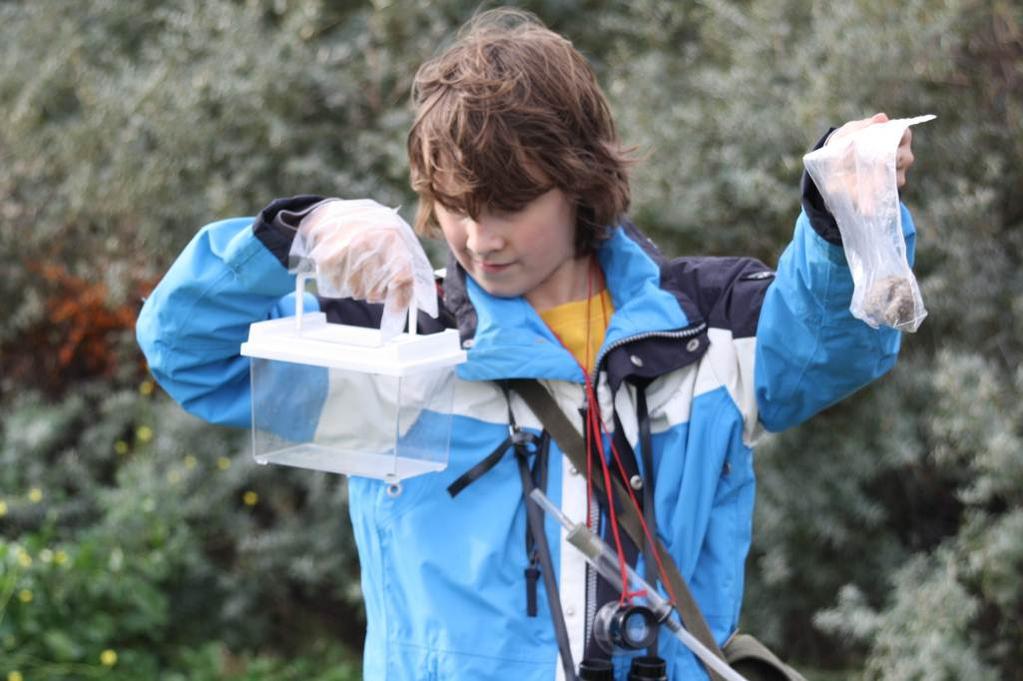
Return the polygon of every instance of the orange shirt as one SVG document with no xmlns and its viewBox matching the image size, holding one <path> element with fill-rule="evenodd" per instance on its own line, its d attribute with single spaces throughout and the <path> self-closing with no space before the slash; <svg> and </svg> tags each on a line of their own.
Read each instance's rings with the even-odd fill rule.
<svg viewBox="0 0 1023 681">
<path fill-rule="evenodd" d="M 613 306 L 609 292 L 605 289 L 587 300 L 574 301 L 557 306 L 540 313 L 542 319 L 562 341 L 566 347 L 586 370 L 587 375 L 591 374 L 599 350 L 602 344 L 613 310 Z"/>
</svg>

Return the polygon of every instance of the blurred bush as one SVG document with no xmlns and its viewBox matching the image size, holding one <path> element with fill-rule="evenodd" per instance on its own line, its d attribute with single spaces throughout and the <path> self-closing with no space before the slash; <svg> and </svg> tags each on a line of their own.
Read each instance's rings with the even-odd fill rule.
<svg viewBox="0 0 1023 681">
<path fill-rule="evenodd" d="M 464 0 L 354 3 L 323 0 L 44 1 L 0 3 L 0 250 L 4 253 L 0 344 L 0 673 L 34 678 L 350 678 L 359 672 L 349 662 L 361 640 L 357 561 L 346 521 L 343 479 L 250 464 L 244 435 L 200 424 L 168 401 L 150 381 L 132 340 L 137 304 L 200 225 L 230 215 L 253 214 L 272 197 L 302 192 L 371 197 L 413 212 L 404 148 L 411 74 L 477 6 Z M 1023 414 L 1018 405 L 1023 345 L 1023 7 L 1000 0 L 814 3 L 791 0 L 612 1 L 540 0 L 525 3 L 590 57 L 612 100 L 623 136 L 647 159 L 635 170 L 633 216 L 671 253 L 750 253 L 774 263 L 797 211 L 801 154 L 828 126 L 883 110 L 893 116 L 937 113 L 938 121 L 916 129 L 916 163 L 904 195 L 919 225 L 918 273 L 930 315 L 891 376 L 803 427 L 768 440 L 760 450 L 760 497 L 744 624 L 795 659 L 823 667 L 861 669 L 869 679 L 1023 678 L 1023 521 Z"/>
<path fill-rule="evenodd" d="M 182 412 L 146 380 L 137 391 L 115 390 L 100 382 L 76 386 L 75 394 L 58 401 L 23 395 L 8 404 L 0 453 L 0 528 L 0 674 L 16 670 L 30 678 L 83 678 L 105 671 L 119 678 L 197 677 L 194 665 L 207 668 L 209 678 L 309 678 L 357 678 L 350 647 L 359 640 L 361 608 L 354 549 L 344 523 L 345 489 L 338 477 L 256 467 L 237 433 L 210 428 Z M 322 666 L 292 672 L 283 660 L 301 652 L 314 653 Z M 103 651 L 115 651 L 116 665 L 104 671 Z M 276 657 L 251 657 L 263 649 Z"/>
</svg>

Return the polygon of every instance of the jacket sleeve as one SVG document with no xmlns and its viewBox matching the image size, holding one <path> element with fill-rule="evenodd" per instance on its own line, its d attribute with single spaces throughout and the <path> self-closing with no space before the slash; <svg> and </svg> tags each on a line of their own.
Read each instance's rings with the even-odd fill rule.
<svg viewBox="0 0 1023 681">
<path fill-rule="evenodd" d="M 756 331 L 755 388 L 760 422 L 768 431 L 779 431 L 798 424 L 887 372 L 894 364 L 900 347 L 901 333 L 887 328 L 874 329 L 852 316 L 849 308 L 853 291 L 853 282 L 842 246 L 823 236 L 825 232 L 816 220 L 812 223 L 805 208 L 796 222 L 794 238 L 781 257 L 775 278 L 766 292 Z M 913 263 L 915 248 L 915 226 L 905 206 L 899 206 L 909 262 Z"/>
<path fill-rule="evenodd" d="M 136 325 L 137 339 L 152 373 L 163 388 L 188 411 L 210 422 L 245 428 L 251 421 L 251 393 L 249 375 L 249 359 L 240 355 L 240 345 L 247 337 L 249 323 L 293 313 L 295 280 L 282 263 L 287 257 L 282 238 L 275 248 L 256 233 L 257 229 L 269 234 L 278 234 L 266 228 L 263 217 L 230 219 L 209 224 L 195 236 L 145 302 Z M 317 309 L 316 298 L 306 294 L 303 305 L 309 309 Z"/>
</svg>

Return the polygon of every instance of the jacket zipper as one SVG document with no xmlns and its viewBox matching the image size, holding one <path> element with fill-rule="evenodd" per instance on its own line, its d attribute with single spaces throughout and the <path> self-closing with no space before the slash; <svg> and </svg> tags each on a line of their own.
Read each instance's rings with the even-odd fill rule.
<svg viewBox="0 0 1023 681">
<path fill-rule="evenodd" d="M 603 349 L 598 355 L 591 378 L 592 386 L 596 389 L 600 368 L 606 356 L 613 350 L 635 341 L 654 337 L 665 338 L 683 339 L 698 335 L 708 327 L 704 322 L 695 327 L 677 331 L 667 332 L 646 332 L 620 339 Z M 598 606 L 596 602 L 597 580 L 597 572 L 587 563 L 586 568 L 586 584 L 584 634 L 584 648 L 588 642 L 591 635 L 591 624 L 595 617 Z M 592 517 L 599 518 L 599 509 L 596 499 L 591 499 L 589 511 Z M 593 408 L 589 404 L 586 408 Z M 586 399 L 584 392 L 584 404 Z"/>
</svg>

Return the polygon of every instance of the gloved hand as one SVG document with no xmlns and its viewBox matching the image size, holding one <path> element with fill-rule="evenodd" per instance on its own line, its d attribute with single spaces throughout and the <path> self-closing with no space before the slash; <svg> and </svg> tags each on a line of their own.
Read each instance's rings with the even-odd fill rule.
<svg viewBox="0 0 1023 681">
<path fill-rule="evenodd" d="M 871 118 L 848 123 L 833 134 L 825 146 L 804 156 L 804 165 L 820 192 L 825 204 L 834 216 L 842 237 L 842 244 L 854 283 L 854 289 L 850 309 L 853 315 L 875 328 L 883 326 L 914 332 L 927 314 L 916 279 L 908 262 L 902 224 L 898 187 L 904 184 L 906 171 L 912 163 L 910 126 L 933 119 L 932 115 L 913 118 L 889 120 L 883 113 Z"/>
<path fill-rule="evenodd" d="M 381 327 L 384 341 L 396 335 L 404 328 L 405 315 L 414 300 L 416 307 L 435 317 L 438 313 L 436 292 L 432 268 L 412 228 L 393 210 L 369 199 L 355 200 L 333 200 L 320 205 L 301 220 L 290 253 L 291 257 L 314 267 L 319 294 L 327 297 L 350 298 L 385 304 Z"/>
<path fill-rule="evenodd" d="M 895 154 L 896 186 L 901 189 L 906 183 L 908 170 L 913 165 L 915 157 L 912 151 L 912 133 L 910 127 L 906 126 L 897 146 Z M 828 139 L 825 146 L 846 144 L 863 129 L 875 124 L 889 122 L 890 120 L 884 112 L 876 114 L 870 118 L 848 122 L 834 131 Z"/>
</svg>

